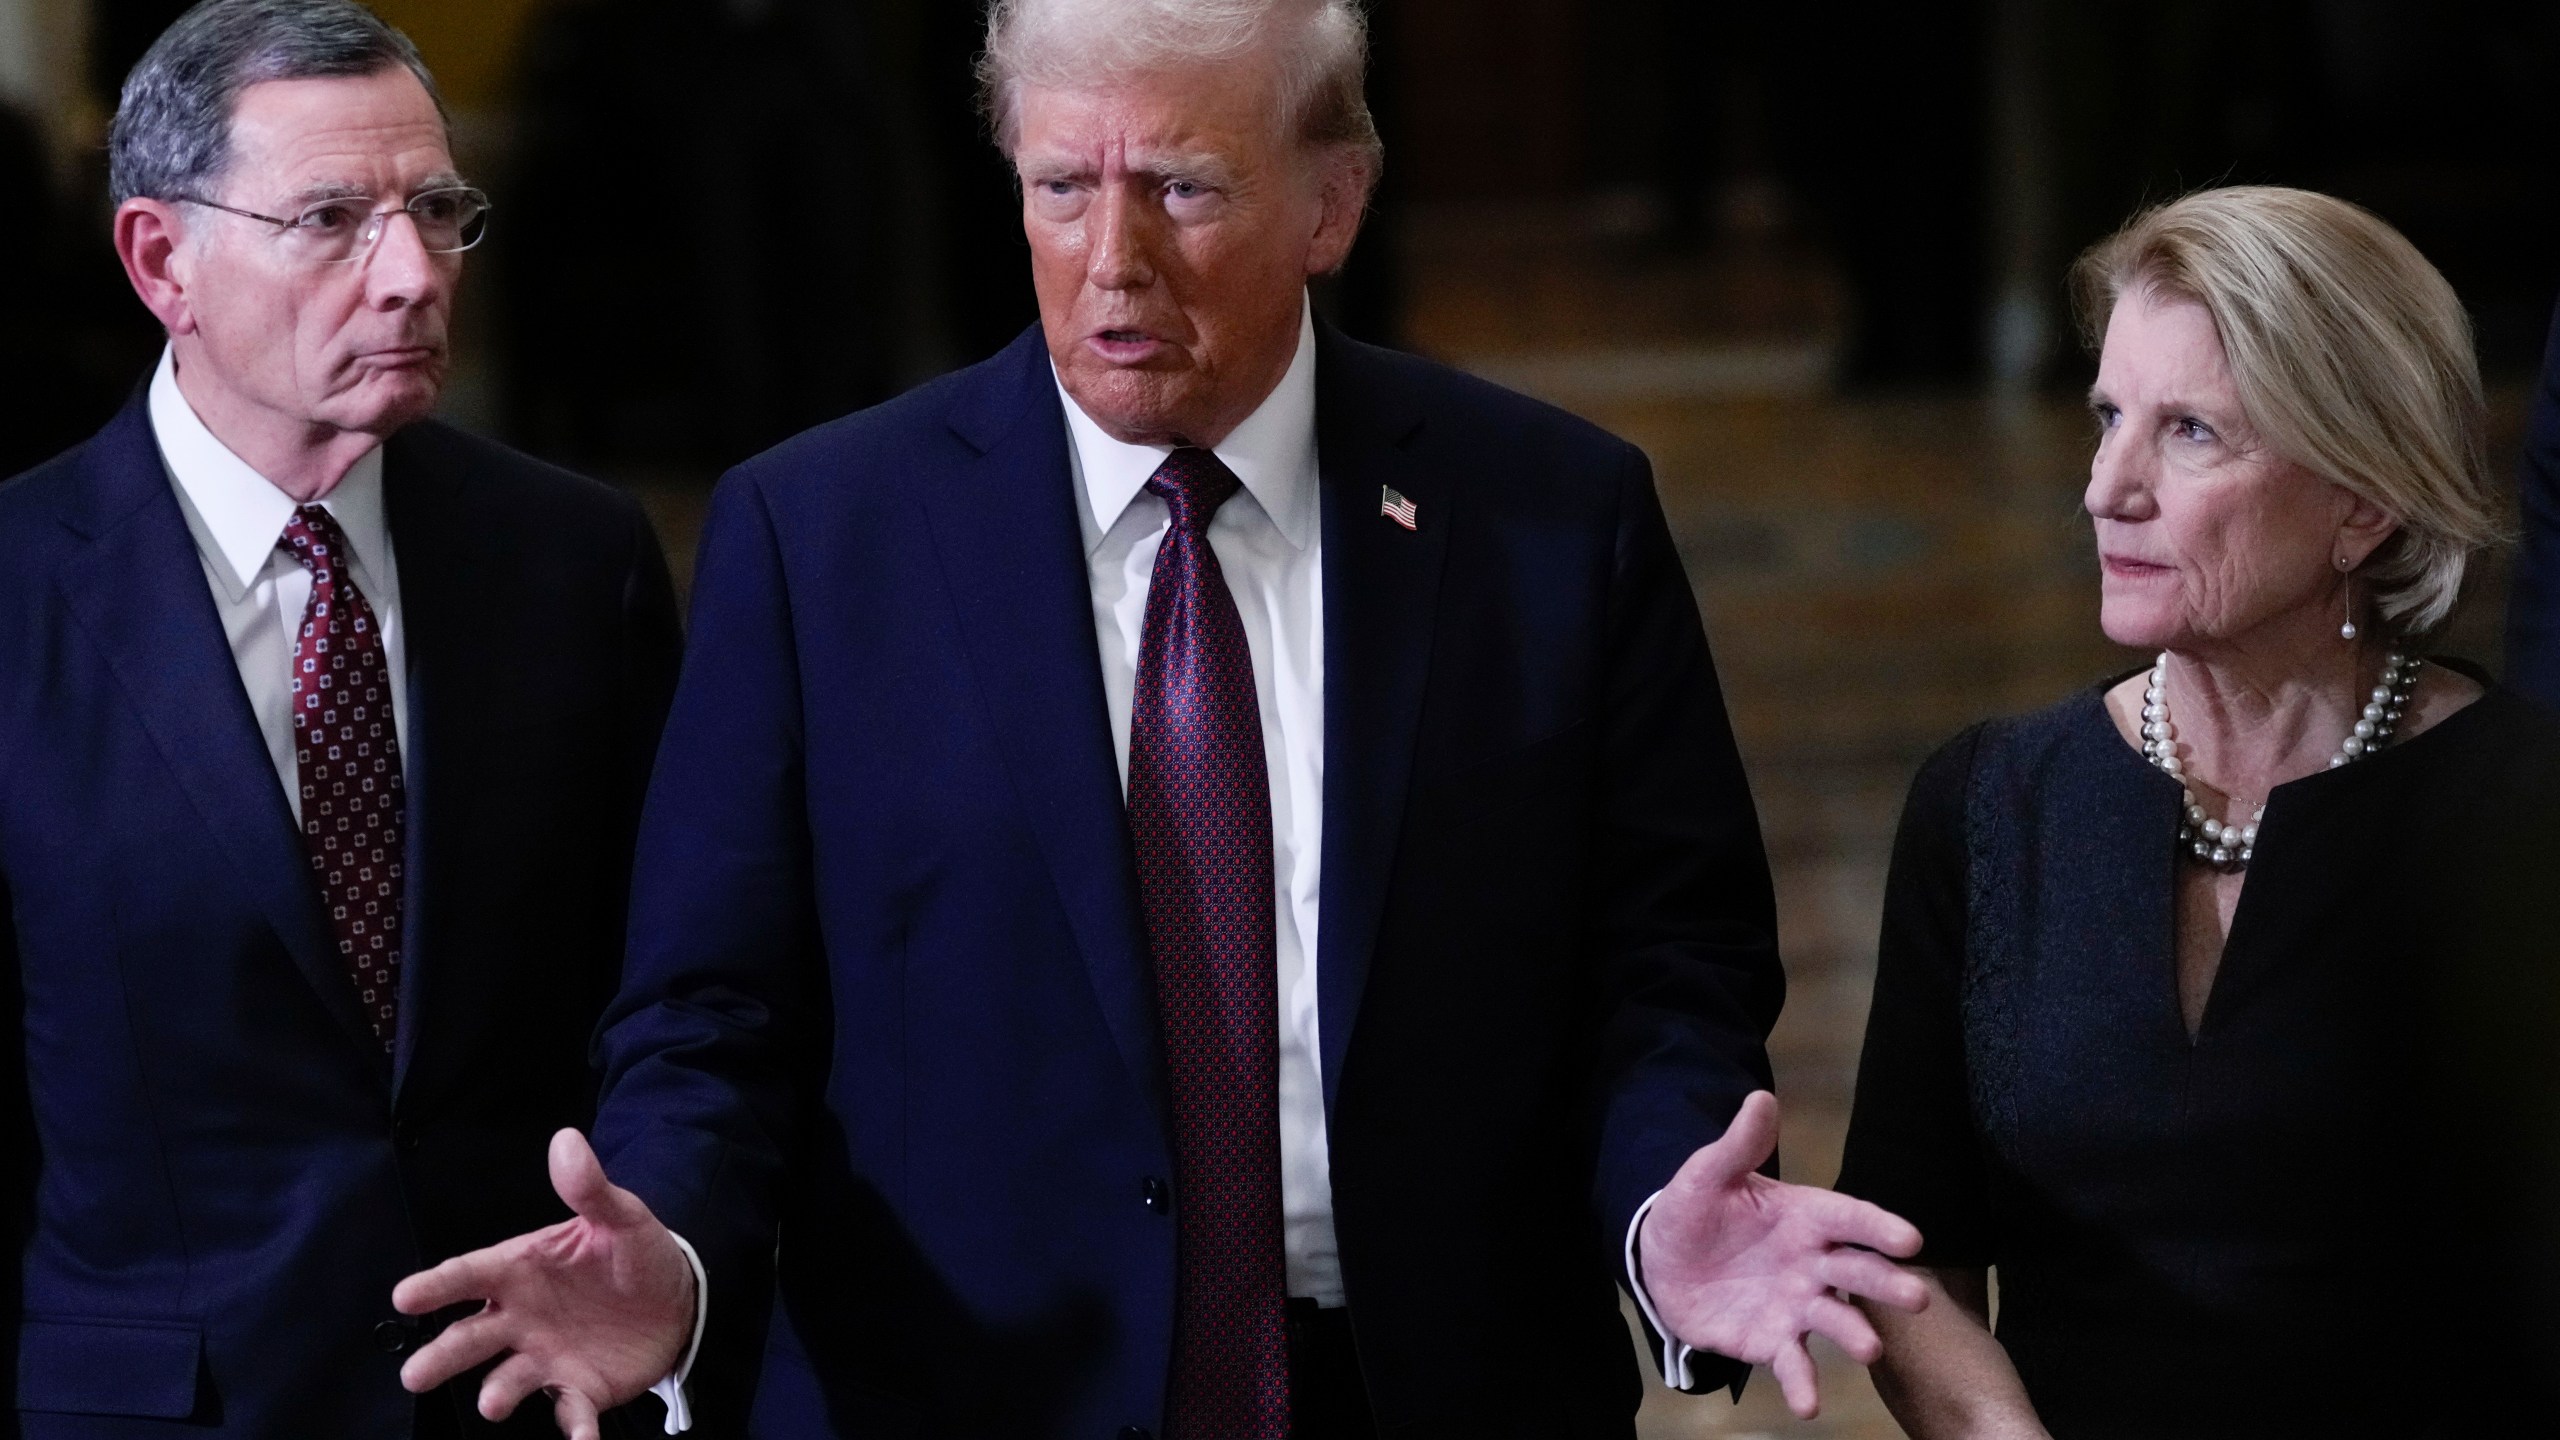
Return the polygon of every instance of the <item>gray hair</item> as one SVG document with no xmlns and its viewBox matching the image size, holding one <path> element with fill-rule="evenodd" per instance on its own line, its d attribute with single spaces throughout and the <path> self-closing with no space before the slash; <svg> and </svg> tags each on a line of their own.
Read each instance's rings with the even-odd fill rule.
<svg viewBox="0 0 2560 1440">
<path fill-rule="evenodd" d="M 1063 87 L 1087 86 L 1179 65 L 1233 63 L 1266 51 L 1277 58 L 1281 126 L 1311 147 L 1353 151 L 1374 180 L 1384 154 L 1365 95 L 1369 27 L 1356 0 L 994 0 L 989 12 L 986 47 L 977 69 L 985 113 L 1000 148 L 1010 155 L 1018 139 L 1016 93 L 1024 83 Z"/>
<path fill-rule="evenodd" d="M 401 66 L 416 76 L 443 114 L 442 100 L 421 56 L 409 39 L 354 0 L 204 0 L 171 24 L 136 65 L 124 83 L 109 142 L 111 193 L 117 205 L 137 196 L 163 200 L 197 197 L 229 167 L 233 109 L 242 90 L 267 81 L 367 76 Z"/>
<path fill-rule="evenodd" d="M 2453 289 L 2404 237 L 2370 212 L 2325 194 L 2279 187 L 2236 186 L 2203 190 L 2146 211 L 2080 257 L 2072 277 L 2086 340 L 2099 349 L 2114 305 L 2138 291 L 2199 303 L 2211 314 L 2248 419 L 2279 453 L 2379 508 L 2399 527 L 2359 568 L 2374 614 L 2396 635 L 2422 635 L 2442 627 L 2455 608 L 2471 559 L 2502 540 L 2501 486 L 2488 469 L 2483 397 L 2468 317 Z"/>
</svg>

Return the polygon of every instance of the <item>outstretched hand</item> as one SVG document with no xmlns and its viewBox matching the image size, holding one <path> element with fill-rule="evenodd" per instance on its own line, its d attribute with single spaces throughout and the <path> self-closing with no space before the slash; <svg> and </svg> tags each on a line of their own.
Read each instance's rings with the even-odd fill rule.
<svg viewBox="0 0 2560 1440">
<path fill-rule="evenodd" d="M 1809 1420 L 1819 1411 L 1818 1384 L 1804 1336 L 1820 1333 L 1863 1364 L 1873 1364 L 1883 1345 L 1866 1318 L 1843 1294 L 1914 1313 L 1928 1303 L 1925 1283 L 1886 1258 L 1916 1255 L 1922 1240 L 1915 1226 L 1873 1205 L 1826 1189 L 1780 1183 L 1755 1172 L 1774 1152 L 1779 1132 L 1776 1098 L 1764 1090 L 1748 1097 L 1724 1136 L 1693 1154 L 1655 1201 L 1639 1232 L 1640 1264 L 1646 1293 L 1664 1326 L 1689 1346 L 1772 1367 L 1792 1412 Z"/>
<path fill-rule="evenodd" d="M 600 1440 L 600 1413 L 636 1398 L 675 1370 L 696 1318 L 693 1269 L 670 1233 L 637 1196 L 610 1183 L 585 1138 L 572 1128 L 555 1134 L 549 1150 L 549 1177 L 574 1218 L 452 1259 L 403 1280 L 392 1293 L 395 1309 L 414 1316 L 477 1300 L 483 1308 L 448 1328 L 403 1365 L 401 1381 L 412 1392 L 425 1392 L 501 1354 L 508 1356 L 485 1377 L 477 1400 L 482 1417 L 501 1421 L 537 1390 L 552 1395 L 556 1423 L 569 1440 Z"/>
</svg>

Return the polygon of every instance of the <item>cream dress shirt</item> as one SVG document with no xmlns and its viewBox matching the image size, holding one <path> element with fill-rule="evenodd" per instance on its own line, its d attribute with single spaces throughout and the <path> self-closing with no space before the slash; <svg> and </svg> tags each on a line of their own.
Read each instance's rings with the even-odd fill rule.
<svg viewBox="0 0 2560 1440">
<path fill-rule="evenodd" d="M 203 424 L 178 386 L 174 349 L 165 349 L 146 399 L 152 428 L 197 550 L 239 674 L 283 791 L 300 823 L 300 781 L 291 716 L 291 664 L 313 584 L 310 573 L 279 542 L 299 504 L 236 455 Z M 395 731 L 406 753 L 405 637 L 396 563 L 385 513 L 382 454 L 379 446 L 362 457 L 321 504 L 343 531 L 351 548 L 348 570 L 377 617 L 390 684 Z"/>
</svg>

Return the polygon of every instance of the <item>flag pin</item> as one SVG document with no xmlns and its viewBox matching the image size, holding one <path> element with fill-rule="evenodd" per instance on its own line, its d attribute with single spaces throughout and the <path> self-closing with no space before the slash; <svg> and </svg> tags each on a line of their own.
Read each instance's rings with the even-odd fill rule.
<svg viewBox="0 0 2560 1440">
<path fill-rule="evenodd" d="M 1418 531 L 1418 517 L 1416 503 L 1391 487 L 1382 487 L 1382 504 L 1380 513 L 1410 531 Z"/>
</svg>

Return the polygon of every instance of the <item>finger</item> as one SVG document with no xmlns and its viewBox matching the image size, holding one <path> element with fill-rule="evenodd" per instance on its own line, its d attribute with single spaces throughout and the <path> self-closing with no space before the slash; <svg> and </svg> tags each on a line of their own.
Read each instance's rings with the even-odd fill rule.
<svg viewBox="0 0 2560 1440">
<path fill-rule="evenodd" d="M 1810 1331 L 1829 1340 L 1861 1365 L 1872 1365 L 1883 1355 L 1882 1341 L 1866 1317 L 1853 1307 L 1833 1297 L 1823 1296 L 1816 1298 L 1808 1308 L 1806 1322 Z"/>
<path fill-rule="evenodd" d="M 1877 1254 L 1862 1250 L 1838 1249 L 1827 1254 L 1815 1265 L 1816 1275 L 1826 1287 L 1901 1311 L 1917 1313 L 1926 1307 L 1928 1296 L 1928 1286 L 1917 1276 Z"/>
<path fill-rule="evenodd" d="M 514 1337 L 511 1317 L 484 1311 L 455 1323 L 404 1362 L 399 1376 L 404 1386 L 414 1393 L 425 1393 L 511 1349 Z"/>
<path fill-rule="evenodd" d="M 552 1391 L 554 1422 L 568 1440 L 601 1440 L 600 1417 L 597 1406 L 581 1393 L 572 1388 L 562 1387 Z"/>
<path fill-rule="evenodd" d="M 563 1128 L 554 1135 L 548 1151 L 549 1174 L 557 1195 L 576 1213 L 594 1223 L 618 1229 L 642 1225 L 652 1218 L 645 1204 L 630 1192 L 612 1184 L 585 1137 L 573 1128 Z"/>
<path fill-rule="evenodd" d="M 460 1303 L 494 1299 L 509 1269 L 510 1257 L 503 1245 L 458 1255 L 422 1272 L 411 1274 L 396 1285 L 391 1298 L 395 1309 L 403 1314 L 424 1315 Z"/>
<path fill-rule="evenodd" d="M 1771 1367 L 1791 1411 L 1800 1419 L 1811 1420 L 1819 1414 L 1819 1391 L 1817 1375 L 1812 1359 L 1800 1339 L 1792 1340 L 1774 1356 Z"/>
<path fill-rule="evenodd" d="M 501 1422 L 511 1416 L 527 1397 L 544 1388 L 543 1366 L 523 1354 L 515 1354 L 495 1368 L 483 1381 L 477 1397 L 477 1409 L 483 1418 L 492 1422 Z"/>
<path fill-rule="evenodd" d="M 1721 1189 L 1759 1168 L 1774 1153 L 1778 1138 L 1778 1115 L 1776 1098 L 1768 1091 L 1756 1091 L 1747 1097 L 1722 1136 L 1694 1154 L 1674 1183 L 1684 1180 L 1712 1189 Z"/>
<path fill-rule="evenodd" d="M 1908 1221 L 1868 1202 L 1817 1187 L 1784 1185 L 1783 1202 L 1791 1206 L 1830 1243 L 1861 1246 L 1899 1259 L 1917 1255 L 1922 1243 L 1921 1232 Z"/>
</svg>

